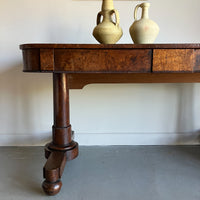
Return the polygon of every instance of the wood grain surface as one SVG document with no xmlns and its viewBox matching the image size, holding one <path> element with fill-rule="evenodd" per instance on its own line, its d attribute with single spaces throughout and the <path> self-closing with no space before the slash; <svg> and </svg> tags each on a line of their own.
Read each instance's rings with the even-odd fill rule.
<svg viewBox="0 0 200 200">
<path fill-rule="evenodd" d="M 24 71 L 31 72 L 36 72 L 40 71 L 40 50 L 38 49 L 27 49 L 22 51 L 23 55 L 23 59 Z"/>
<path fill-rule="evenodd" d="M 151 50 L 147 49 L 136 49 L 130 50 L 122 49 L 124 50 L 117 49 L 113 50 L 95 49 L 84 50 L 82 49 L 78 50 L 74 49 L 69 50 L 63 49 L 56 49 L 54 55 L 55 53 L 55 71 L 62 71 L 75 73 L 98 72 L 107 72 L 107 73 L 111 72 L 115 73 L 120 72 L 151 72 Z"/>
<path fill-rule="evenodd" d="M 114 45 L 80 44 L 24 44 L 19 47 L 23 50 L 24 70 L 26 72 L 54 72 L 77 73 L 122 73 L 120 72 L 129 73 L 147 73 L 152 72 L 167 73 L 172 72 L 170 73 L 200 72 L 200 44 L 150 44 L 142 45 L 124 44 Z"/>
<path fill-rule="evenodd" d="M 195 67 L 195 53 L 194 49 L 154 49 L 153 52 L 153 72 L 183 72 L 181 73 L 188 72 L 193 72 L 193 68 Z"/>
<path fill-rule="evenodd" d="M 110 83 L 110 84 L 114 83 L 118 83 L 118 84 L 122 83 L 126 84 L 133 83 L 196 83 L 200 82 L 200 73 L 138 73 L 140 74 L 132 73 L 119 73 L 115 74 L 109 73 L 111 74 L 105 73 L 96 74 L 88 73 L 90 74 L 85 73 L 87 74 L 70 74 L 68 75 L 69 79 L 69 88 L 72 89 L 81 89 L 85 86 L 89 84 Z"/>
<path fill-rule="evenodd" d="M 40 49 L 40 70 L 43 71 L 53 71 L 54 69 L 54 49 Z"/>
</svg>

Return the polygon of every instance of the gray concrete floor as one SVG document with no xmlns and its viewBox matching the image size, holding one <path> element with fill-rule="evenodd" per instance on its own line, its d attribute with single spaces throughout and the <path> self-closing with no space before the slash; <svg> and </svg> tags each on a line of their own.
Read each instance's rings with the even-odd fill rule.
<svg viewBox="0 0 200 200">
<path fill-rule="evenodd" d="M 80 154 L 78 158 L 67 163 L 62 179 L 63 185 L 61 191 L 57 196 L 49 197 L 44 194 L 41 188 L 42 176 L 42 168 L 45 161 L 43 154 L 43 147 L 0 147 L 0 200 L 32 200 L 59 199 L 82 200 L 161 200 L 200 200 L 200 147 L 196 146 L 106 146 L 104 147 L 80 147 Z"/>
</svg>

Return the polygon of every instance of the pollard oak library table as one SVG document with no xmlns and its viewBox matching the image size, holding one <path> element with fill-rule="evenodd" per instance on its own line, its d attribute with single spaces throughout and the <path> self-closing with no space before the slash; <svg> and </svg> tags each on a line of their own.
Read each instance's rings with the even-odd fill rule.
<svg viewBox="0 0 200 200">
<path fill-rule="evenodd" d="M 78 156 L 78 144 L 72 140 L 72 134 L 70 122 L 69 103 L 69 89 L 82 89 L 85 85 L 93 83 L 179 83 L 200 82 L 200 44 L 147 44 L 143 45 L 125 44 L 110 45 L 92 44 L 24 44 L 19 47 L 23 52 L 24 72 L 47 72 L 53 74 L 53 93 L 54 115 L 54 123 L 52 129 L 52 142 L 46 145 L 45 150 L 45 156 L 47 159 L 43 172 L 45 180 L 42 185 L 45 192 L 49 195 L 54 195 L 58 193 L 62 185 L 61 178 L 66 162 L 75 158 Z"/>
</svg>

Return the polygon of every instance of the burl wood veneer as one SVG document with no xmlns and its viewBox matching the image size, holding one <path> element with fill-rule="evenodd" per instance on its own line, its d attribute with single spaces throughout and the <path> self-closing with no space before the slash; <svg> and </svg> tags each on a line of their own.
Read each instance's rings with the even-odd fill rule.
<svg viewBox="0 0 200 200">
<path fill-rule="evenodd" d="M 93 83 L 157 83 L 200 82 L 200 44 L 160 44 L 138 45 L 120 44 L 122 45 L 104 45 L 82 44 L 25 44 L 20 46 L 23 52 L 24 72 L 47 72 L 53 74 L 54 122 L 52 130 L 52 142 L 46 145 L 45 150 L 45 155 L 47 161 L 44 167 L 44 176 L 45 180 L 42 185 L 45 192 L 49 195 L 56 195 L 60 190 L 62 184 L 60 180 L 65 167 L 66 162 L 73 159 L 78 156 L 78 144 L 71 139 L 72 134 L 69 115 L 69 89 L 78 88 L 83 88 L 85 85 Z"/>
</svg>

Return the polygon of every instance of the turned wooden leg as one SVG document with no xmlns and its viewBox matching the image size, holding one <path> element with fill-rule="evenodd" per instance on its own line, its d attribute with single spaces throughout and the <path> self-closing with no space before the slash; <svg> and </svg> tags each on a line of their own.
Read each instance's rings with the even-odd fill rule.
<svg viewBox="0 0 200 200">
<path fill-rule="evenodd" d="M 49 156 L 49 157 L 44 167 L 44 178 L 46 178 L 46 180 L 44 181 L 42 186 L 45 192 L 49 195 L 53 195 L 57 194 L 60 190 L 62 185 L 62 183 L 60 180 L 61 176 L 65 166 L 66 161 L 66 157 L 64 152 L 59 152 L 53 151 Z"/>
<path fill-rule="evenodd" d="M 47 195 L 55 195 L 60 191 L 62 184 L 61 180 L 60 180 L 65 167 L 66 161 L 74 159 L 78 156 L 78 144 L 71 139 L 71 133 L 72 135 L 71 126 L 69 120 L 69 98 L 68 79 L 67 74 L 63 73 L 53 73 L 53 79 L 54 113 L 54 123 L 52 133 L 53 131 L 53 141 L 45 146 L 45 157 L 48 159 L 43 169 L 43 173 L 45 180 L 42 185 L 43 189 Z"/>
</svg>

